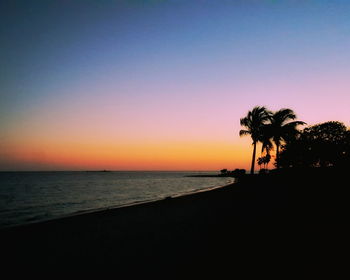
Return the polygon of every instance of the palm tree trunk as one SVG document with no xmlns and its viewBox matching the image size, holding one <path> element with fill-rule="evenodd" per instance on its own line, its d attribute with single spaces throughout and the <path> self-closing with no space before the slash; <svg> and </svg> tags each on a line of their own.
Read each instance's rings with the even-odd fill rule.
<svg viewBox="0 0 350 280">
<path fill-rule="evenodd" d="M 253 150 L 253 154 L 252 159 L 251 169 L 250 173 L 253 174 L 254 174 L 255 159 L 256 153 L 256 141 L 253 142 L 253 148 L 254 146 Z"/>
<path fill-rule="evenodd" d="M 279 144 L 276 144 L 276 166 L 278 170 L 280 168 L 279 161 Z"/>
</svg>

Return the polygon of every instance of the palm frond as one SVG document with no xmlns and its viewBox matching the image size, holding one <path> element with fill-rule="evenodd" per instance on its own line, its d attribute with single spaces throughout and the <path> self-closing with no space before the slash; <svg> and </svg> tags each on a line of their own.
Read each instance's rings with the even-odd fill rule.
<svg viewBox="0 0 350 280">
<path fill-rule="evenodd" d="M 295 131 L 297 130 L 297 126 L 300 125 L 305 125 L 306 123 L 302 121 L 292 121 L 294 122 L 290 122 L 286 124 L 282 127 L 284 131 Z"/>
<path fill-rule="evenodd" d="M 240 121 L 240 125 L 245 127 L 249 127 L 250 122 L 248 118 L 249 117 L 243 117 L 245 118 L 241 118 Z"/>
<path fill-rule="evenodd" d="M 250 135 L 252 133 L 248 130 L 241 130 L 240 129 L 239 134 L 241 137 L 246 135 Z"/>
<path fill-rule="evenodd" d="M 282 125 L 287 122 L 287 121 L 296 119 L 296 115 L 293 110 L 287 108 L 283 108 L 273 114 L 271 120 L 272 118 L 272 122 L 277 124 L 278 125 Z"/>
</svg>

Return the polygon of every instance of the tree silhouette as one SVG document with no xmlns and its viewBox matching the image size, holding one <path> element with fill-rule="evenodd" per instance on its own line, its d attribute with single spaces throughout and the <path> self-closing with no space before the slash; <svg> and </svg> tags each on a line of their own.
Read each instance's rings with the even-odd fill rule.
<svg viewBox="0 0 350 280">
<path fill-rule="evenodd" d="M 296 139 L 288 142 L 283 146 L 280 162 L 283 167 L 323 167 L 336 166 L 345 167 L 350 165 L 350 130 L 348 130 L 344 124 L 336 121 L 330 121 L 305 128 Z"/>
<path fill-rule="evenodd" d="M 268 138 L 271 137 L 276 146 L 276 167 L 278 168 L 280 167 L 279 162 L 279 153 L 282 142 L 295 138 L 298 132 L 297 127 L 299 125 L 304 125 L 306 122 L 298 121 L 290 121 L 296 119 L 296 114 L 290 109 L 283 108 L 277 111 L 270 115 L 270 122 L 265 129 L 267 135 L 264 137 Z"/>
<path fill-rule="evenodd" d="M 247 129 L 240 130 L 239 135 L 241 136 L 250 135 L 253 141 L 252 146 L 253 144 L 253 150 L 251 168 L 250 174 L 254 174 L 255 161 L 256 151 L 256 147 L 257 143 L 263 139 L 263 135 L 264 127 L 269 120 L 270 116 L 270 112 L 264 107 L 256 106 L 252 110 L 248 112 L 246 117 L 240 119 L 240 125 Z"/>
<path fill-rule="evenodd" d="M 223 169 L 221 170 L 220 171 L 221 175 L 227 175 L 228 174 L 228 170 L 227 169 Z"/>
<path fill-rule="evenodd" d="M 271 155 L 270 154 L 266 154 L 263 158 L 264 169 L 266 169 L 267 168 L 269 163 L 271 159 Z"/>
<path fill-rule="evenodd" d="M 259 157 L 257 160 L 258 166 L 259 164 L 259 168 L 261 171 L 261 165 L 265 164 L 264 163 L 264 161 L 263 157 Z"/>
<path fill-rule="evenodd" d="M 267 153 L 265 156 L 262 156 L 257 159 L 257 162 L 260 168 L 261 171 L 261 165 L 263 165 L 263 168 L 266 169 L 269 163 L 271 158 L 270 154 Z"/>
<path fill-rule="evenodd" d="M 262 132 L 259 140 L 262 144 L 261 154 L 263 158 L 264 153 L 265 151 L 265 156 L 270 155 L 271 150 L 273 150 L 273 144 L 271 140 L 272 136 L 271 129 L 271 127 L 269 123 L 265 124 L 264 124 L 262 128 Z M 270 115 L 273 113 L 269 112 Z"/>
</svg>

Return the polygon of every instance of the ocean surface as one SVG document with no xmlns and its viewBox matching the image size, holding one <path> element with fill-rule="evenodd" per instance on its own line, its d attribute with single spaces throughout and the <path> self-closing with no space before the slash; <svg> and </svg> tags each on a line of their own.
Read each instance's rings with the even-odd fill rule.
<svg viewBox="0 0 350 280">
<path fill-rule="evenodd" d="M 233 182 L 233 178 L 223 177 L 186 177 L 190 175 L 217 174 L 217 172 L 129 172 L 114 171 L 116 172 L 0 172 L 0 228 L 48 220 L 74 214 L 124 206 L 137 203 L 162 199 L 169 196 L 177 196 L 223 186 Z"/>
</svg>

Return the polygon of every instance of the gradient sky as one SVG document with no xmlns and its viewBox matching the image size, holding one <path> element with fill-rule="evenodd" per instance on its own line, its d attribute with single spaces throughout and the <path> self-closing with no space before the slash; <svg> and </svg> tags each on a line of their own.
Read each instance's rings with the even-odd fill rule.
<svg viewBox="0 0 350 280">
<path fill-rule="evenodd" d="M 84 170 L 101 169 L 124 170 L 218 170 L 222 168 L 249 168 L 252 150 L 250 137 L 239 138 L 239 119 L 256 105 L 264 105 L 273 111 L 286 107 L 293 109 L 300 119 L 311 125 L 330 120 L 339 120 L 350 126 L 350 1 L 295 0 L 291 1 L 233 0 L 154 1 L 81 0 L 31 1 L 1 0 L 0 5 L 0 170 Z"/>
</svg>

